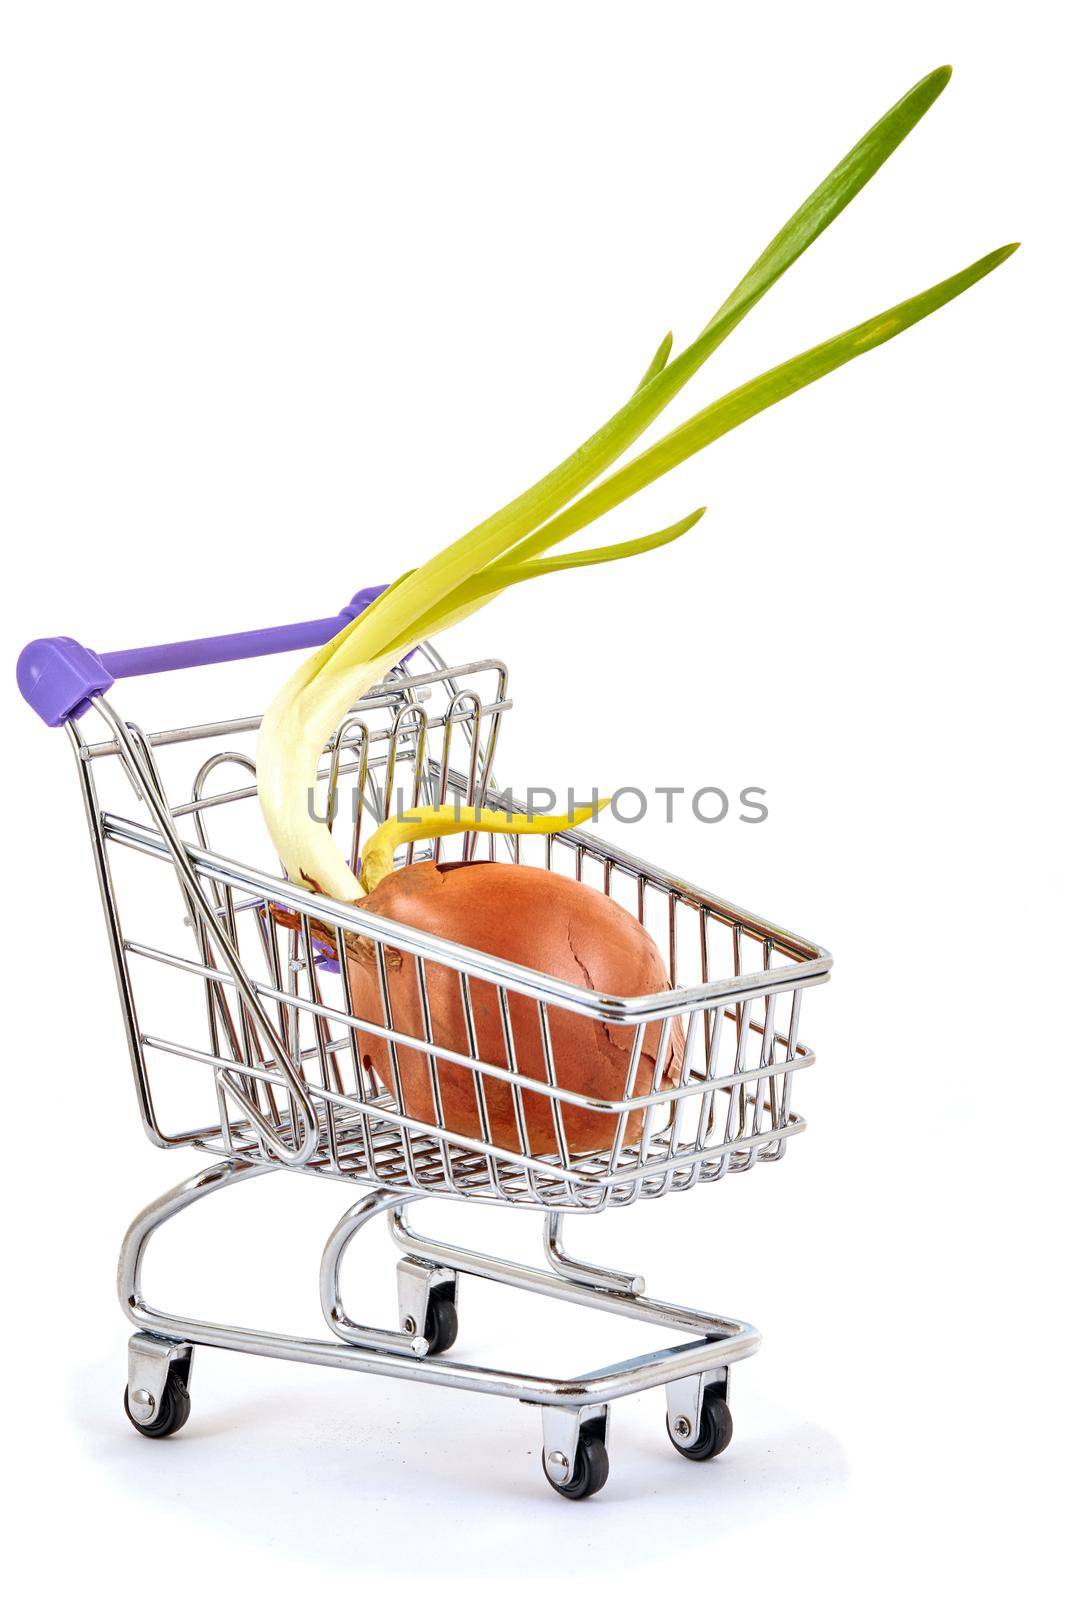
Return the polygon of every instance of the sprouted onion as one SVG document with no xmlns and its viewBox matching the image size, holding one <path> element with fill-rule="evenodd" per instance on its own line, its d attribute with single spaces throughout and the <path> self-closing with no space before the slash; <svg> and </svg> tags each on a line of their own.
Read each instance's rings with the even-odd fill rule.
<svg viewBox="0 0 1067 1600">
<path fill-rule="evenodd" d="M 597 892 L 539 869 L 488 862 L 442 867 L 421 862 L 392 873 L 395 847 L 416 839 L 473 827 L 542 832 L 575 820 L 457 816 L 452 807 L 419 809 L 402 835 L 394 822 L 364 852 L 363 882 L 308 803 L 325 745 L 344 716 L 414 645 L 468 617 L 511 586 L 559 571 L 629 558 L 668 545 L 693 528 L 705 512 L 700 507 L 658 532 L 597 548 L 549 555 L 564 541 L 726 433 L 853 359 L 885 343 L 951 301 L 999 266 L 1017 247 L 1006 245 L 923 291 L 763 373 L 706 406 L 616 470 L 610 471 L 766 293 L 864 187 L 940 95 L 951 75 L 945 66 L 924 77 L 875 124 L 793 214 L 694 340 L 675 355 L 668 333 L 626 404 L 555 470 L 392 585 L 366 610 L 298 668 L 275 699 L 263 721 L 257 758 L 258 790 L 267 824 L 289 879 L 344 903 L 370 896 L 366 908 L 603 992 L 641 995 L 669 986 L 659 955 L 641 924 Z M 563 1012 L 555 1056 L 559 1083 L 590 1093 L 617 1091 L 627 1052 L 609 1030 Z M 448 1127 L 478 1137 L 479 1125 L 468 1073 L 460 1073 L 444 1112 Z M 413 975 L 401 960 L 393 979 L 395 1024 L 418 1035 L 419 1000 Z M 415 1054 L 405 1075 L 407 1112 L 434 1121 L 424 1058 Z M 378 1016 L 377 980 L 363 955 L 349 960 L 359 1015 Z M 483 1036 L 500 1022 L 489 1003 L 478 1006 L 482 1058 L 501 1057 L 506 1041 Z M 553 1148 L 544 1095 L 526 1095 L 539 1126 L 528 1135 L 534 1148 Z M 592 1148 L 596 1140 L 590 1116 L 568 1109 L 572 1148 Z M 515 1048 L 524 1056 L 538 1051 L 534 1016 L 515 1021 Z M 455 975 L 431 980 L 433 1006 L 456 1010 Z M 459 1013 L 434 1034 L 437 1044 L 465 1048 Z M 395 1091 L 388 1053 L 378 1039 L 366 1059 Z M 648 1029 L 649 1063 L 632 1088 L 646 1092 L 659 1029 Z M 674 1076 L 679 1047 L 675 1038 L 659 1052 Z M 552 895 L 523 876 L 552 877 Z M 503 1142 L 514 1149 L 514 1127 Z"/>
</svg>

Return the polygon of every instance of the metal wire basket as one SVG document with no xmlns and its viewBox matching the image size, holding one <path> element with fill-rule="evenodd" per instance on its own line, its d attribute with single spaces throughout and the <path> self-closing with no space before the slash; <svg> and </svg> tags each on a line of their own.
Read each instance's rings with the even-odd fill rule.
<svg viewBox="0 0 1067 1600">
<path fill-rule="evenodd" d="M 828 952 L 578 828 L 543 839 L 472 833 L 407 849 L 407 860 L 495 859 L 498 851 L 586 882 L 632 911 L 665 952 L 670 987 L 638 998 L 596 993 L 296 887 L 278 875 L 258 809 L 254 760 L 255 716 L 147 733 L 121 717 L 105 693 L 117 676 L 267 652 L 328 637 L 359 604 L 335 619 L 230 638 L 99 657 L 68 640 L 36 641 L 19 662 L 23 691 L 47 721 L 67 727 L 81 784 L 143 1124 L 154 1144 L 208 1149 L 224 1162 L 147 1210 L 131 1229 L 123 1255 L 124 1308 L 141 1329 L 131 1344 L 130 1418 L 145 1433 L 180 1427 L 193 1344 L 208 1343 L 376 1370 L 409 1364 L 408 1375 L 533 1398 L 568 1417 L 546 1420 L 546 1473 L 562 1494 L 599 1488 L 597 1462 L 582 1478 L 581 1457 L 606 1447 L 606 1397 L 666 1380 L 673 1442 L 687 1454 L 681 1427 L 702 1428 L 706 1403 L 724 1406 L 728 1368 L 759 1340 L 747 1325 L 648 1301 L 640 1278 L 573 1261 L 561 1247 L 561 1216 L 630 1205 L 780 1160 L 804 1121 L 793 1107 L 793 1078 L 815 1060 L 799 1035 L 803 991 L 828 980 Z M 323 1307 L 332 1330 L 351 1348 L 317 1344 L 235 1330 L 152 1312 L 140 1294 L 140 1264 L 147 1239 L 159 1223 L 212 1187 L 280 1166 L 367 1186 L 375 1193 L 343 1219 L 323 1258 Z M 450 667 L 426 644 L 351 711 L 324 751 L 315 803 L 354 863 L 368 828 L 402 804 L 457 799 L 492 810 L 513 803 L 492 778 L 502 727 L 511 706 L 505 665 L 491 659 Z M 445 1347 L 457 1269 L 702 1333 L 698 1342 L 628 1364 L 626 1376 L 557 1384 L 425 1359 Z M 402 1207 L 428 1194 L 546 1213 L 546 1248 L 554 1276 L 411 1236 Z M 416 1251 L 401 1264 L 402 1333 L 360 1327 L 343 1313 L 338 1287 L 339 1261 L 358 1226 L 386 1209 L 399 1243 Z M 554 1042 L 575 1015 L 608 1031 L 622 1072 L 604 1096 L 589 1096 L 559 1080 Z M 421 1001 L 418 1033 L 395 1025 L 396 958 L 403 956 Z M 349 951 L 356 945 L 374 978 L 375 1004 L 356 1007 Z M 459 1083 L 477 1110 L 476 1136 L 449 1127 L 448 1104 Z M 412 1115 L 404 1094 L 416 1070 L 429 1088 L 433 1120 Z M 368 1040 L 386 1049 L 394 1095 L 375 1071 Z"/>
</svg>

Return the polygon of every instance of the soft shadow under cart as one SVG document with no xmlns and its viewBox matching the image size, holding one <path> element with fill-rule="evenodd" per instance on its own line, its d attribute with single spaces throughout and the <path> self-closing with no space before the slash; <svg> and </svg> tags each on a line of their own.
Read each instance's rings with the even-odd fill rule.
<svg viewBox="0 0 1067 1600">
<path fill-rule="evenodd" d="M 684 1457 L 705 1461 L 724 1450 L 732 1433 L 728 1386 L 733 1365 L 756 1351 L 761 1336 L 747 1323 L 650 1299 L 641 1276 L 576 1259 L 564 1246 L 564 1221 L 697 1187 L 780 1160 L 805 1122 L 792 1106 L 794 1077 L 815 1060 L 798 1035 L 804 990 L 827 981 L 832 961 L 823 949 L 577 829 L 543 839 L 470 835 L 409 848 L 468 859 L 499 852 L 575 876 L 620 901 L 646 925 L 666 955 L 671 988 L 633 999 L 594 993 L 294 887 L 277 874 L 258 812 L 253 759 L 258 717 L 244 716 L 149 733 L 122 717 L 107 695 L 115 679 L 314 646 L 330 637 L 378 591 L 365 590 L 337 617 L 247 634 L 98 656 L 70 639 L 37 640 L 22 653 L 18 673 L 24 695 L 49 724 L 66 728 L 78 770 L 143 1125 L 153 1144 L 209 1150 L 218 1160 L 147 1207 L 128 1229 L 119 1264 L 119 1299 L 134 1327 L 125 1408 L 134 1427 L 152 1439 L 173 1434 L 188 1420 L 193 1349 L 208 1346 L 494 1394 L 541 1408 L 544 1474 L 562 1496 L 584 1499 L 607 1481 L 609 1404 L 641 1390 L 664 1386 L 669 1440 Z M 300 1337 L 197 1320 L 150 1306 L 141 1292 L 142 1263 L 152 1234 L 187 1207 L 235 1184 L 287 1168 L 364 1189 L 329 1236 L 320 1263 L 320 1295 L 329 1338 Z M 426 644 L 350 712 L 322 755 L 323 813 L 354 863 L 367 829 L 405 801 L 504 804 L 492 776 L 502 722 L 511 707 L 505 666 L 490 660 L 450 667 Z M 463 1274 L 652 1324 L 678 1341 L 615 1365 L 561 1379 L 445 1359 L 459 1332 L 457 1287 Z M 547 1267 L 536 1268 L 423 1236 L 408 1219 L 414 1201 L 435 1196 L 542 1214 Z M 446 1128 L 437 1092 L 435 1121 L 417 1121 L 378 1079 L 360 1041 L 370 1035 L 421 1057 L 435 1087 L 443 1062 L 470 1074 L 480 1110 L 480 1138 L 460 1136 Z M 553 1024 L 563 1010 L 598 1020 L 628 1042 L 632 1071 L 617 1100 L 578 1095 L 555 1082 Z M 365 1326 L 342 1304 L 339 1270 L 353 1240 L 381 1212 L 399 1248 L 397 1328 Z M 391 1025 L 388 953 L 400 950 L 414 961 L 423 986 L 432 966 L 451 972 L 466 1022 L 466 1049 L 443 1049 L 428 1002 L 418 1038 Z M 377 1018 L 357 1015 L 344 951 L 346 935 L 373 947 L 381 1006 Z M 614 1136 L 601 1150 L 572 1152 L 565 1137 L 568 1105 L 602 1112 Z M 503 1052 L 479 1051 L 471 993 L 489 985 L 499 1006 Z M 521 1109 L 529 1095 L 545 1096 L 552 1108 L 555 1149 L 532 1154 Z M 517 1059 L 510 1019 L 516 1004 L 538 1009 L 539 1060 Z M 494 1130 L 485 1088 L 491 1079 L 508 1085 L 518 1138 Z M 660 1039 L 651 1089 L 633 1092 L 644 1040 Z M 666 1040 L 685 1039 L 675 1082 L 665 1071 Z"/>
</svg>

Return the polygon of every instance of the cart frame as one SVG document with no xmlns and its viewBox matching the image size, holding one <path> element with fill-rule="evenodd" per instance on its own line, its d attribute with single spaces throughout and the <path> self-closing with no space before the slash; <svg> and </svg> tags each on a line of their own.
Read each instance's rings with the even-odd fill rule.
<svg viewBox="0 0 1067 1600">
<path fill-rule="evenodd" d="M 595 994 L 315 895 L 207 849 L 203 779 L 220 763 L 254 764 L 229 750 L 205 761 L 188 805 L 171 804 L 155 756 L 160 747 L 256 728 L 256 718 L 148 734 L 122 719 L 105 695 L 115 677 L 267 653 L 327 639 L 378 591 L 362 591 L 338 619 L 100 657 L 69 640 L 35 641 L 20 658 L 20 687 L 46 721 L 66 727 L 75 754 L 143 1124 L 154 1144 L 210 1150 L 224 1158 L 164 1194 L 135 1218 L 121 1247 L 119 1301 L 136 1330 L 129 1343 L 127 1416 L 149 1438 L 175 1433 L 187 1419 L 193 1350 L 199 1345 L 482 1392 L 539 1406 L 546 1477 L 567 1498 L 586 1498 L 606 1481 L 609 1403 L 662 1384 L 670 1441 L 691 1460 L 719 1455 L 730 1439 L 729 1383 L 732 1364 L 756 1352 L 761 1336 L 747 1323 L 650 1299 L 640 1275 L 577 1260 L 563 1246 L 564 1217 L 694 1186 L 781 1156 L 804 1122 L 789 1105 L 792 1076 L 815 1059 L 797 1037 L 800 995 L 830 976 L 828 952 L 576 829 L 561 836 L 582 874 L 587 857 L 602 867 L 605 893 L 616 871 L 636 881 L 641 919 L 647 887 L 664 894 L 669 910 L 672 990 L 633 999 Z M 327 1240 L 320 1263 L 320 1300 L 330 1339 L 316 1339 L 193 1319 L 152 1308 L 141 1293 L 142 1264 L 149 1241 L 161 1226 L 197 1202 L 247 1179 L 286 1167 L 361 1185 L 370 1191 L 348 1208 Z M 451 1059 L 475 1073 L 509 1081 L 517 1110 L 518 1148 L 496 1142 L 483 1116 L 482 1140 L 457 1137 L 443 1123 L 419 1124 L 361 1075 L 356 1028 L 421 1052 L 436 1080 L 441 1048 L 428 1015 L 423 1040 L 392 1027 L 384 952 L 395 947 L 455 972 L 468 997 L 472 982 L 496 985 L 508 1040 L 508 1006 L 517 995 L 540 1008 L 546 1071 L 540 1081 L 509 1053 L 503 1068 L 479 1057 L 475 1041 Z M 327 751 L 331 823 L 344 764 L 366 785 L 372 739 L 365 719 L 376 705 L 393 717 L 385 762 L 385 815 L 398 754 L 413 755 L 415 778 L 488 804 L 500 799 L 490 780 L 500 715 L 507 707 L 506 672 L 498 662 L 449 669 L 427 644 L 422 677 L 405 667 L 355 709 Z M 442 1360 L 456 1334 L 458 1277 L 463 1274 L 666 1328 L 685 1342 L 565 1379 Z M 660 1024 L 657 1074 L 647 1094 L 635 1094 L 633 1064 L 624 1094 L 598 1101 L 569 1092 L 554 1081 L 548 1016 L 556 1006 L 633 1032 L 632 1064 L 648 1028 Z M 431 1194 L 542 1212 L 548 1271 L 424 1237 L 410 1228 L 407 1208 Z M 111 856 L 119 848 L 171 863 L 198 943 L 199 961 L 128 939 L 120 917 Z M 402 1256 L 398 1265 L 398 1331 L 354 1322 L 340 1298 L 340 1269 L 348 1248 L 371 1219 L 383 1213 Z M 132 961 L 157 960 L 203 984 L 212 1045 L 208 1052 L 155 1039 L 139 1025 Z M 385 1027 L 354 1016 L 349 984 L 341 1012 L 324 1001 L 317 968 L 329 965 L 316 934 L 325 918 L 341 951 L 348 934 L 377 941 Z M 219 1121 L 166 1133 L 157 1116 L 146 1053 L 156 1047 L 199 1063 L 214 1076 Z M 271 953 L 263 910 L 278 901 L 301 920 L 288 965 L 302 974 L 285 987 L 276 954 L 266 982 L 254 978 L 240 946 L 234 896 Z M 612 1150 L 572 1157 L 561 1128 L 566 1106 L 589 1105 L 618 1120 Z M 116 756 L 149 816 L 149 825 L 103 810 L 92 767 L 101 756 Z M 682 985 L 674 974 L 677 907 L 699 911 L 704 983 Z M 520 1108 L 527 1092 L 549 1096 L 559 1137 L 555 1157 L 529 1149 Z M 439 762 L 425 760 L 427 714 L 410 715 L 424 686 L 444 685 L 450 695 Z M 733 930 L 734 975 L 710 980 L 704 937 L 709 918 Z M 663 1081 L 664 1042 L 676 1018 L 687 1022 L 685 1060 L 678 1083 Z M 626 1146 L 622 1130 L 634 1109 L 666 1119 L 660 1132 Z M 461 675 L 490 669 L 499 674 L 483 739 L 484 703 Z M 87 745 L 76 722 L 91 706 L 111 737 Z M 737 1036 L 732 1068 L 718 1074 L 718 1044 L 728 1022 Z M 742 938 L 762 947 L 762 970 L 741 971 Z M 452 734 L 459 727 L 467 738 L 468 766 L 454 773 Z M 349 1051 L 356 1084 L 346 1092 L 335 1062 L 342 1047 Z M 775 1029 L 774 1006 L 784 994 L 792 1004 L 787 1032 Z M 679 1133 L 685 1111 L 699 1112 L 699 1136 Z M 193 815 L 199 843 L 181 837 L 184 815 Z M 315 1046 L 301 1050 L 301 1027 L 311 1025 Z M 694 1063 L 700 1038 L 706 1053 L 702 1072 Z M 233 1022 L 226 995 L 236 998 L 239 1026 Z M 331 1030 L 347 1022 L 348 1045 Z"/>
</svg>

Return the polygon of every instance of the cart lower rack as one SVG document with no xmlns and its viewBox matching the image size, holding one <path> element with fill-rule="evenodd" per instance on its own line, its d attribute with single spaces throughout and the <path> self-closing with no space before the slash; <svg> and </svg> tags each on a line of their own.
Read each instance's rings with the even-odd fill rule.
<svg viewBox="0 0 1067 1600">
<path fill-rule="evenodd" d="M 640 1276 L 574 1259 L 562 1244 L 566 1214 L 592 1214 L 704 1185 L 782 1158 L 804 1121 L 792 1107 L 793 1078 L 815 1060 L 798 1036 L 803 991 L 827 980 L 832 962 L 825 950 L 577 829 L 542 840 L 473 834 L 408 849 L 408 858 L 510 854 L 589 883 L 633 911 L 667 955 L 670 988 L 637 998 L 599 994 L 297 888 L 268 869 L 255 792 L 254 716 L 148 733 L 120 716 L 107 697 L 115 678 L 312 646 L 330 637 L 378 591 L 362 591 L 338 618 L 101 657 L 68 639 L 36 640 L 19 659 L 19 686 L 47 723 L 66 726 L 76 758 L 143 1125 L 154 1144 L 209 1150 L 217 1161 L 143 1210 L 128 1230 L 119 1265 L 119 1300 L 134 1327 L 125 1410 L 136 1429 L 151 1439 L 173 1434 L 187 1422 L 193 1349 L 201 1345 L 483 1392 L 538 1405 L 543 1419 L 545 1476 L 558 1493 L 577 1500 L 597 1492 L 608 1478 L 608 1406 L 618 1398 L 663 1385 L 670 1441 L 687 1459 L 710 1460 L 730 1443 L 730 1369 L 758 1348 L 759 1334 L 745 1323 L 649 1299 Z M 320 1298 L 329 1338 L 308 1338 L 200 1321 L 152 1308 L 141 1293 L 142 1258 L 156 1229 L 194 1203 L 255 1176 L 288 1168 L 363 1188 L 331 1234 L 320 1259 Z M 510 710 L 506 669 L 496 660 L 449 667 L 426 644 L 353 709 L 324 750 L 318 805 L 352 862 L 358 861 L 366 818 L 379 822 L 407 801 L 507 805 L 491 778 L 503 716 Z M 457 1288 L 462 1274 L 667 1328 L 680 1342 L 611 1366 L 560 1379 L 443 1359 L 459 1336 Z M 547 1271 L 416 1234 L 407 1217 L 414 1202 L 434 1196 L 542 1214 Z M 340 1266 L 354 1238 L 382 1213 L 399 1248 L 397 1329 L 358 1322 L 340 1299 Z M 596 1024 L 627 1069 L 603 1097 L 579 1093 L 557 1079 L 555 1043 L 576 1015 Z M 418 1032 L 397 1026 L 395 963 L 401 956 L 414 974 L 422 1006 Z M 378 980 L 374 1002 L 356 1007 L 347 954 L 356 942 Z M 458 1084 L 478 1113 L 474 1132 L 454 1132 L 445 1109 Z M 416 1072 L 429 1089 L 433 1120 L 415 1117 L 404 1092 Z M 376 1073 L 369 1046 L 376 1043 L 391 1064 L 391 1086 Z M 87 741 L 80 718 L 92 713 L 103 737 Z M 593 1149 L 575 1133 L 602 1128 Z"/>
<path fill-rule="evenodd" d="M 541 1270 L 422 1237 L 408 1226 L 406 1204 L 420 1197 L 373 1190 L 346 1212 L 328 1239 L 320 1265 L 321 1308 L 335 1339 L 313 1339 L 192 1320 L 147 1306 L 140 1289 L 141 1264 L 149 1239 L 164 1222 L 210 1194 L 271 1169 L 234 1159 L 208 1168 L 147 1207 L 129 1229 L 120 1258 L 119 1287 L 124 1310 L 140 1330 L 130 1341 L 126 1410 L 136 1429 L 152 1438 L 176 1432 L 189 1417 L 189 1385 L 193 1348 L 200 1345 L 488 1393 L 541 1406 L 543 1423 L 543 1466 L 551 1485 L 570 1499 L 594 1494 L 607 1480 L 609 1402 L 651 1387 L 666 1386 L 668 1435 L 684 1457 L 707 1460 L 725 1450 L 733 1431 L 728 1400 L 730 1365 L 757 1350 L 761 1336 L 747 1324 L 652 1300 L 644 1295 L 642 1278 L 573 1260 L 563 1249 L 559 1213 L 545 1216 L 545 1248 L 554 1271 Z M 690 1336 L 682 1343 L 609 1367 L 564 1379 L 465 1365 L 440 1358 L 458 1336 L 456 1283 L 461 1272 L 563 1301 L 625 1315 Z M 338 1279 L 343 1254 L 367 1221 L 386 1211 L 394 1238 L 405 1253 L 398 1264 L 399 1333 L 353 1322 L 341 1301 Z"/>
</svg>

